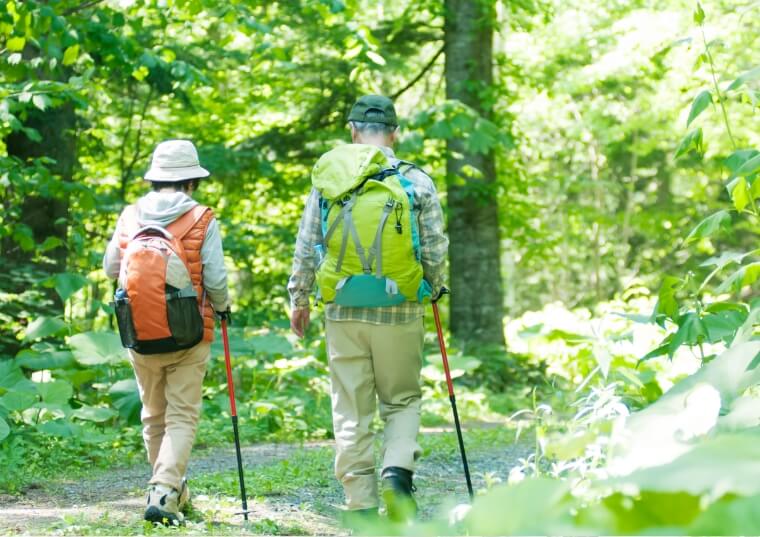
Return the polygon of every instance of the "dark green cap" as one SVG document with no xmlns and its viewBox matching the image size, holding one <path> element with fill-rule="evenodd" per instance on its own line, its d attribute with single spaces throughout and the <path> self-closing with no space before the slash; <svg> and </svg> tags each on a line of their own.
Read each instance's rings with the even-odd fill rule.
<svg viewBox="0 0 760 537">
<path fill-rule="evenodd" d="M 392 126 L 397 126 L 398 122 L 394 105 L 392 101 L 387 97 L 379 95 L 366 95 L 359 98 L 353 106 L 349 115 L 348 121 L 355 121 L 381 123 Z"/>
</svg>

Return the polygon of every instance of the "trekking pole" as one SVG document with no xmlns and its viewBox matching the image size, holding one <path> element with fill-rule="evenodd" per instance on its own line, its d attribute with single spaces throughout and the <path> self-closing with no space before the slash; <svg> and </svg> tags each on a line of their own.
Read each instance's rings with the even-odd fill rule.
<svg viewBox="0 0 760 537">
<path fill-rule="evenodd" d="M 241 452 L 238 427 L 238 422 L 232 374 L 230 353 L 226 319 L 221 319 L 221 326 L 225 356 L 226 372 L 227 376 L 231 415 L 236 452 L 239 481 L 242 500 L 242 512 L 235 514 L 242 514 L 247 522 L 249 511 L 247 505 L 247 499 L 244 481 L 244 477 Z"/>
<path fill-rule="evenodd" d="M 446 287 L 442 287 L 438 297 L 432 303 L 432 305 L 439 343 L 448 389 L 449 397 L 451 403 L 457 435 L 469 497 L 472 501 L 474 495 L 471 480 L 463 439 L 461 427 L 458 414 L 452 380 L 450 372 L 441 324 L 437 302 L 445 294 L 450 294 L 450 292 Z"/>
</svg>

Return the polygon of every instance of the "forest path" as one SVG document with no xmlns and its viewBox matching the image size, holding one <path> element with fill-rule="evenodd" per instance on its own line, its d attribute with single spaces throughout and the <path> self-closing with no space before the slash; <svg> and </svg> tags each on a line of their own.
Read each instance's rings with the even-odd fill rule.
<svg viewBox="0 0 760 537">
<path fill-rule="evenodd" d="M 229 447 L 197 451 L 191 461 L 189 471 L 193 509 L 179 533 L 240 534 L 301 534 L 344 535 L 348 533 L 341 525 L 342 490 L 332 473 L 333 442 L 315 442 L 302 444 L 257 444 L 243 447 L 242 452 L 245 467 L 251 522 L 247 524 L 236 513 L 240 506 L 234 450 Z M 88 534 L 125 535 L 153 533 L 142 521 L 145 494 L 143 489 L 150 474 L 147 464 L 111 470 L 78 480 L 57 480 L 27 490 L 20 496 L 0 496 L 0 535 L 36 534 L 79 535 Z M 454 431 L 439 430 L 422 432 L 423 456 L 415 477 L 422 518 L 430 517 L 446 505 L 468 501 Z M 493 438 L 477 437 L 468 447 L 468 456 L 475 489 L 482 488 L 494 477 L 505 481 L 508 470 L 529 453 L 530 447 L 523 443 L 492 443 Z"/>
</svg>

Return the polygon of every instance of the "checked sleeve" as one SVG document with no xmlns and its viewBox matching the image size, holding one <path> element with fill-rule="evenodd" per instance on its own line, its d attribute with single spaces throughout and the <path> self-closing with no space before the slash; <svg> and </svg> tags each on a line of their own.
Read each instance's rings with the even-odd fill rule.
<svg viewBox="0 0 760 537">
<path fill-rule="evenodd" d="M 287 287 L 290 296 L 291 308 L 300 309 L 309 307 L 309 296 L 314 285 L 316 269 L 318 263 L 316 245 L 322 243 L 322 232 L 320 220 L 319 195 L 317 189 L 312 189 L 307 201 L 298 231 L 291 273 Z"/>
</svg>

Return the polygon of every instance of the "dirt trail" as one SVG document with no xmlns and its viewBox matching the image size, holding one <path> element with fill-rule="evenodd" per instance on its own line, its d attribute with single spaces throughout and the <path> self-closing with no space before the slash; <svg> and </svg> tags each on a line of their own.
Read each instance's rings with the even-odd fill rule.
<svg viewBox="0 0 760 537">
<path fill-rule="evenodd" d="M 0 496 L 0 534 L 72 534 L 91 533 L 93 525 L 103 534 L 129 534 L 141 531 L 141 516 L 144 503 L 144 485 L 150 474 L 148 465 L 140 465 L 97 474 L 77 481 L 61 481 L 28 490 L 21 496 Z M 258 522 L 253 526 L 243 527 L 240 517 L 233 514 L 240 506 L 220 504 L 218 499 L 199 496 L 193 497 L 193 504 L 198 513 L 186 529 L 186 533 L 204 532 L 234 534 L 249 533 L 273 533 L 341 535 L 346 533 L 339 523 L 342 495 L 339 484 L 333 478 L 331 486 L 301 489 L 295 494 L 267 497 L 265 501 L 250 500 L 251 519 Z M 454 497 L 461 503 L 467 500 L 458 453 L 434 453 L 423 458 L 416 475 L 422 517 L 431 516 L 437 509 L 442 499 Z M 518 458 L 526 455 L 526 447 L 522 445 L 505 445 L 474 449 L 469 455 L 475 489 L 484 487 L 484 475 L 491 474 L 505 480 L 509 468 L 515 464 Z M 242 453 L 247 470 L 287 459 L 295 450 L 324 448 L 332 443 L 324 442 L 301 445 L 285 444 L 260 444 L 244 447 Z M 198 452 L 191 461 L 188 475 L 195 476 L 235 470 L 235 452 L 229 448 L 216 448 Z"/>
</svg>

